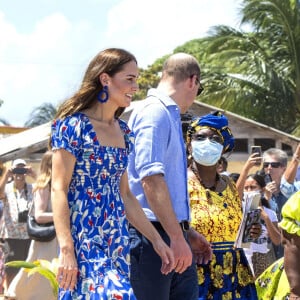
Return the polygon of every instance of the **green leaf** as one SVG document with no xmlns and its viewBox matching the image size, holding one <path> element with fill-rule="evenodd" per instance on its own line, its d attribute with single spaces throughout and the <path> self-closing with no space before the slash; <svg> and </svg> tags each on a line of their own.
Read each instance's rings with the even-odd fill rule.
<svg viewBox="0 0 300 300">
<path fill-rule="evenodd" d="M 24 261 L 12 261 L 5 263 L 6 266 L 11 267 L 21 268 L 30 269 L 37 267 L 37 263 L 28 262 Z"/>
</svg>

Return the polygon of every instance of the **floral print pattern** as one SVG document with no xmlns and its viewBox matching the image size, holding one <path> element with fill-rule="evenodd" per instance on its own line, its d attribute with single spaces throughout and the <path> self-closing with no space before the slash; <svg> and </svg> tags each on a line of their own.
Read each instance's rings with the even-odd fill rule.
<svg viewBox="0 0 300 300">
<path fill-rule="evenodd" d="M 228 181 L 227 188 L 221 193 L 206 190 L 200 183 L 193 178 L 189 178 L 188 184 L 191 207 L 191 225 L 200 233 L 212 244 L 213 254 L 212 260 L 206 265 L 198 265 L 197 267 L 199 290 L 199 299 L 220 299 L 224 300 L 235 299 L 257 299 L 253 276 L 244 253 L 242 249 L 234 249 L 233 247 L 242 217 L 242 206 L 236 189 L 233 182 Z M 202 298 L 205 294 L 207 298 Z"/>
<path fill-rule="evenodd" d="M 3 216 L 0 221 L 0 237 L 3 239 L 11 238 L 12 239 L 29 239 L 27 232 L 27 224 L 18 222 L 18 213 L 29 209 L 32 199 L 32 185 L 27 183 L 26 182 L 26 187 L 27 193 L 24 189 L 20 192 L 14 188 L 14 181 L 6 184 L 5 187 L 5 194 L 7 199 L 4 202 L 3 212 Z"/>
<path fill-rule="evenodd" d="M 62 148 L 73 154 L 77 158 L 68 194 L 68 200 L 70 212 L 71 231 L 74 243 L 79 269 L 78 282 L 73 292 L 61 290 L 59 292 L 59 299 L 110 300 L 131 300 L 135 299 L 129 280 L 129 248 L 128 225 L 125 214 L 125 209 L 120 193 L 120 179 L 127 166 L 129 154 L 133 146 L 133 135 L 124 121 L 118 120 L 120 127 L 123 132 L 126 146 L 125 148 L 118 148 L 106 146 L 101 146 L 92 125 L 87 116 L 81 113 L 77 113 L 72 116 L 54 122 L 52 126 L 52 140 L 53 150 Z"/>
</svg>

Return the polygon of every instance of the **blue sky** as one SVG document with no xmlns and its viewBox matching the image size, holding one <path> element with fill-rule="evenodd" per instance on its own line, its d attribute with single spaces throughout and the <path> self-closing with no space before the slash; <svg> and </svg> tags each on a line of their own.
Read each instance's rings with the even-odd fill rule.
<svg viewBox="0 0 300 300">
<path fill-rule="evenodd" d="M 240 0 L 154 0 L 148 1 L 136 0 L 8 0 L 0 0 L 0 99 L 5 100 L 0 109 L 0 117 L 9 121 L 11 125 L 22 126 L 29 117 L 31 111 L 45 102 L 50 102 L 55 106 L 68 97 L 78 88 L 88 63 L 101 50 L 108 47 L 120 47 L 129 50 L 136 56 L 141 67 L 146 67 L 154 62 L 158 58 L 171 52 L 178 46 L 192 39 L 204 37 L 212 26 L 223 24 L 238 27 L 240 19 L 238 15 Z"/>
</svg>

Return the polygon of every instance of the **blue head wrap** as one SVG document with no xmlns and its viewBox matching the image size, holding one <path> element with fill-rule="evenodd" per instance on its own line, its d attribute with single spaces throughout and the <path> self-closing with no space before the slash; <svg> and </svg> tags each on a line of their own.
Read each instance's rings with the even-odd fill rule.
<svg viewBox="0 0 300 300">
<path fill-rule="evenodd" d="M 199 117 L 193 120 L 192 121 L 189 127 L 187 134 L 187 142 L 190 142 L 192 134 L 193 134 L 198 131 L 203 127 L 206 127 L 216 131 L 223 137 L 223 141 L 224 153 L 232 151 L 234 147 L 234 138 L 228 126 L 228 119 L 218 111 L 216 111 L 216 112 Z"/>
</svg>

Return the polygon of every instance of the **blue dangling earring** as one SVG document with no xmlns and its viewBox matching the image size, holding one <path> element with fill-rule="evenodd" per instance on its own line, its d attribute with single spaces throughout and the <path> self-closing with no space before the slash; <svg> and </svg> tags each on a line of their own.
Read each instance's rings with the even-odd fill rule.
<svg viewBox="0 0 300 300">
<path fill-rule="evenodd" d="M 108 92 L 108 88 L 107 86 L 103 86 L 103 89 L 99 92 L 97 96 L 98 100 L 100 103 L 104 103 L 108 101 L 109 96 Z"/>
</svg>

